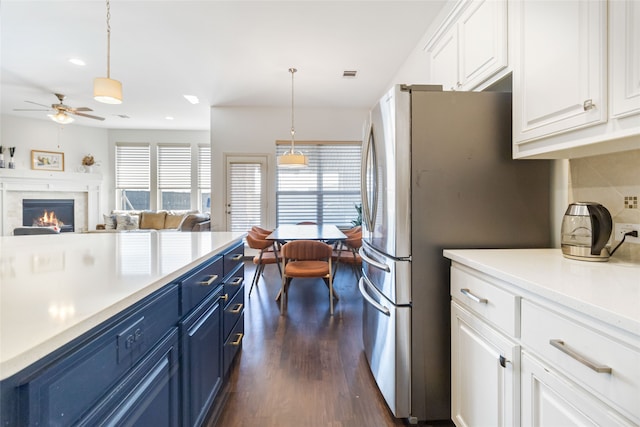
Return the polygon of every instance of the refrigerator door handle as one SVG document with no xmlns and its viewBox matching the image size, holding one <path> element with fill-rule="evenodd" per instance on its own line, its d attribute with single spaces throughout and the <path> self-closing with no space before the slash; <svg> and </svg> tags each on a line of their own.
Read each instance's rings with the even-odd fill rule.
<svg viewBox="0 0 640 427">
<path fill-rule="evenodd" d="M 367 229 L 373 231 L 374 227 L 374 223 L 377 213 L 378 184 L 377 181 L 377 161 L 374 143 L 374 136 L 373 125 L 371 123 L 368 134 L 368 138 L 364 145 L 364 152 L 362 153 L 361 178 L 361 188 L 362 204 L 363 218 Z M 371 172 L 372 180 L 372 189 L 373 201 L 369 200 L 368 183 L 367 178 Z"/>
<path fill-rule="evenodd" d="M 364 262 L 376 268 L 384 271 L 388 273 L 391 271 L 390 267 L 386 264 L 381 263 L 376 261 L 372 259 L 366 255 L 363 249 L 363 247 L 360 247 L 358 252 Z"/>
<path fill-rule="evenodd" d="M 377 310 L 383 314 L 389 317 L 390 315 L 390 310 L 386 307 L 382 305 L 377 302 L 370 296 L 365 288 L 365 284 L 369 289 L 373 289 L 375 292 L 375 288 L 366 277 L 367 276 L 362 276 L 359 281 L 359 290 L 365 300 L 370 304 Z"/>
</svg>

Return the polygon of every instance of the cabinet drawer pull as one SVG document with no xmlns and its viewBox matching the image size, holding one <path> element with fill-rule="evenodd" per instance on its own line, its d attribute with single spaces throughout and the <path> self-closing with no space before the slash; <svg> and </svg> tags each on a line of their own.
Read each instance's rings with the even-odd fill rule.
<svg viewBox="0 0 640 427">
<path fill-rule="evenodd" d="M 242 333 L 236 333 L 237 337 L 236 341 L 232 342 L 231 345 L 235 346 L 239 346 L 243 338 L 244 334 Z"/>
<path fill-rule="evenodd" d="M 230 258 L 232 262 L 233 261 L 238 261 L 242 260 L 243 256 L 243 254 L 236 254 Z"/>
<path fill-rule="evenodd" d="M 601 365 L 597 363 L 590 360 L 569 347 L 562 340 L 558 339 L 550 339 L 549 344 L 586 366 L 591 369 L 598 373 L 612 373 L 612 368 L 605 365 Z"/>
<path fill-rule="evenodd" d="M 220 299 L 225 300 L 225 301 L 228 300 L 229 297 L 228 294 L 225 294 L 221 296 Z"/>
<path fill-rule="evenodd" d="M 242 303 L 237 303 L 233 309 L 229 311 L 229 313 L 236 314 L 240 313 L 243 307 L 243 305 Z"/>
<path fill-rule="evenodd" d="M 460 292 L 475 302 L 483 304 L 487 304 L 488 300 L 485 298 L 481 298 L 475 295 L 468 289 L 464 288 L 460 290 Z"/>
<path fill-rule="evenodd" d="M 211 285 L 214 281 L 218 279 L 219 276 L 217 275 L 209 275 L 209 279 L 205 281 L 203 281 L 197 282 L 198 285 L 207 286 Z"/>
<path fill-rule="evenodd" d="M 587 99 L 589 100 L 584 101 L 583 106 L 584 111 L 588 111 L 596 108 L 596 106 L 593 102 L 592 99 Z"/>
<path fill-rule="evenodd" d="M 227 284 L 234 286 L 238 286 L 243 280 L 243 277 L 237 276 L 239 277 L 236 277 L 231 281 Z"/>
</svg>

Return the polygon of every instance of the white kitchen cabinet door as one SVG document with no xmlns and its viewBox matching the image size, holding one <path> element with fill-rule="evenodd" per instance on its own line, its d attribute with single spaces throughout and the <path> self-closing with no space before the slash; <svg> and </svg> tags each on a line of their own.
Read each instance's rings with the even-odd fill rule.
<svg viewBox="0 0 640 427">
<path fill-rule="evenodd" d="M 457 427 L 490 426 L 511 426 L 519 424 L 519 347 L 456 303 L 451 302 L 452 388 L 452 419 Z"/>
<path fill-rule="evenodd" d="M 610 2 L 610 33 L 611 41 L 610 46 L 612 117 L 623 117 L 627 115 L 640 113 L 640 0 L 617 0 Z"/>
<path fill-rule="evenodd" d="M 441 36 L 431 49 L 431 77 L 430 82 L 434 84 L 441 84 L 446 91 L 454 90 L 458 90 L 460 86 L 458 75 L 458 43 L 457 26 L 454 26 Z"/>
<path fill-rule="evenodd" d="M 458 23 L 459 50 L 458 61 L 458 73 L 462 90 L 470 90 L 501 70 L 507 67 L 508 63 L 507 46 L 507 0 L 476 0 L 471 3 L 461 17 Z"/>
<path fill-rule="evenodd" d="M 607 35 L 607 4 L 605 0 L 582 1 L 565 0 L 547 1 L 520 0 L 512 3 L 515 8 L 514 51 L 516 56 L 513 61 L 514 113 L 514 143 L 532 140 L 602 123 L 607 121 L 607 53 L 606 49 Z"/>
<path fill-rule="evenodd" d="M 601 401 L 586 392 L 580 387 L 564 379 L 550 367 L 543 364 L 523 350 L 521 364 L 522 386 L 522 427 L 568 426 L 631 426 L 636 425 L 615 412 Z"/>
</svg>

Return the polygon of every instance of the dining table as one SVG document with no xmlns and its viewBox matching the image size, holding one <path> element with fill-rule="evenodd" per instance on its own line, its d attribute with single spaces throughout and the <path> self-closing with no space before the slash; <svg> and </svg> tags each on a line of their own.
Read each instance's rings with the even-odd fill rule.
<svg viewBox="0 0 640 427">
<path fill-rule="evenodd" d="M 283 245 L 290 241 L 299 240 L 309 240 L 322 241 L 329 244 L 339 241 L 345 241 L 347 237 L 336 225 L 330 224 L 288 224 L 278 226 L 272 233 L 265 237 L 266 240 L 273 240 L 276 244 L 276 253 L 279 245 Z M 278 293 L 275 299 L 279 301 L 282 292 L 282 288 Z M 336 299 L 340 299 L 334 288 L 333 293 Z"/>
</svg>

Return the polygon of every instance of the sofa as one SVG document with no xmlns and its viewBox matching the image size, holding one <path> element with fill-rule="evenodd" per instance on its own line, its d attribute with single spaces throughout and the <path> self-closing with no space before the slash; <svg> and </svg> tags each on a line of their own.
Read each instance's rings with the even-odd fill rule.
<svg viewBox="0 0 640 427">
<path fill-rule="evenodd" d="M 104 224 L 97 224 L 96 230 L 110 232 L 118 231 L 151 230 L 161 231 L 168 230 L 193 232 L 200 231 L 211 231 L 210 218 L 210 214 L 192 210 L 160 210 L 156 211 L 144 210 L 113 210 L 111 213 L 103 215 Z"/>
</svg>

